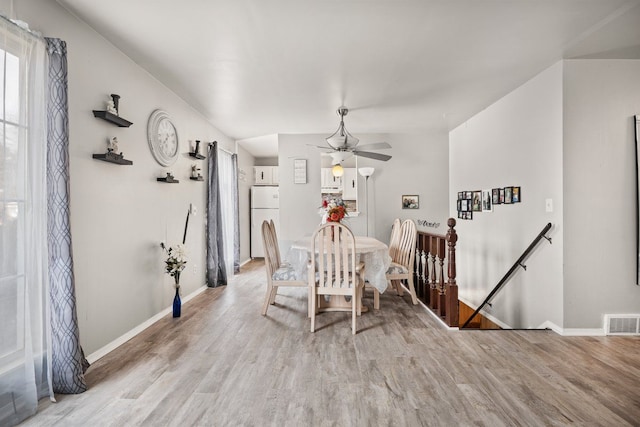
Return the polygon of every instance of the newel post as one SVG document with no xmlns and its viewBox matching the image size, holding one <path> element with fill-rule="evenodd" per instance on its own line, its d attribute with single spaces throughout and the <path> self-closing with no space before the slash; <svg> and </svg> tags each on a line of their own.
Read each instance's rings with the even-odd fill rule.
<svg viewBox="0 0 640 427">
<path fill-rule="evenodd" d="M 456 221 L 454 218 L 449 218 L 447 222 L 449 229 L 446 235 L 446 239 L 448 247 L 448 253 L 447 257 L 448 263 L 448 280 L 446 285 L 445 322 L 450 326 L 455 327 L 459 326 L 458 295 L 458 287 L 456 283 L 456 262 L 455 260 L 456 244 L 458 237 L 455 229 Z"/>
</svg>

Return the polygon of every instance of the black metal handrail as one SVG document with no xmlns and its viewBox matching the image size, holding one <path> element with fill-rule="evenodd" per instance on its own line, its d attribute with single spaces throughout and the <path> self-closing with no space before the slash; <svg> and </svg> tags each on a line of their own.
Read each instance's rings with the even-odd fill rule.
<svg viewBox="0 0 640 427">
<path fill-rule="evenodd" d="M 548 223 L 532 242 L 504 276 L 493 289 L 482 303 L 467 320 L 460 329 L 465 328 L 471 321 L 503 286 L 518 267 L 522 267 L 526 272 L 526 265 L 522 264 L 524 260 L 542 238 L 543 238 L 552 243 L 551 238 L 544 235 L 552 228 L 552 224 Z"/>
</svg>

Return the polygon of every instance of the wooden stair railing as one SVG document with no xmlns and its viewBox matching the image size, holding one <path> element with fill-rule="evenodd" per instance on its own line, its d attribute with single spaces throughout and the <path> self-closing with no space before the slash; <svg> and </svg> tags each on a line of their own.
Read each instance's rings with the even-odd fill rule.
<svg viewBox="0 0 640 427">
<path fill-rule="evenodd" d="M 443 319 L 448 326 L 455 327 L 459 326 L 458 289 L 456 282 L 456 259 L 455 254 L 458 237 L 455 229 L 456 221 L 453 217 L 447 220 L 448 230 L 445 236 L 421 231 L 417 231 L 415 265 L 414 271 L 416 291 L 419 299 L 428 307 Z M 445 282 L 445 261 L 447 265 L 447 279 Z"/>
</svg>

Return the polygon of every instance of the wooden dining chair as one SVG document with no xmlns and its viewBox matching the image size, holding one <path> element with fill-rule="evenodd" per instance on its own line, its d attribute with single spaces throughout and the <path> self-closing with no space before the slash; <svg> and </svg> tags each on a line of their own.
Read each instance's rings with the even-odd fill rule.
<svg viewBox="0 0 640 427">
<path fill-rule="evenodd" d="M 399 218 L 395 218 L 392 225 L 391 233 L 389 243 L 389 254 L 391 257 L 393 259 L 398 249 L 399 243 L 400 233 L 401 221 Z"/>
<path fill-rule="evenodd" d="M 395 218 L 392 224 L 391 232 L 389 242 L 389 255 L 393 261 L 398 251 L 400 240 L 400 234 L 401 222 L 400 218 Z M 374 290 L 374 309 L 379 309 L 379 291 L 368 284 L 368 282 L 365 282 L 365 288 L 368 289 L 370 288 Z M 400 296 L 401 290 L 398 289 L 399 283 L 398 281 L 388 281 L 389 287 L 393 287 Z"/>
<path fill-rule="evenodd" d="M 318 312 L 319 298 L 325 295 L 340 296 L 351 296 L 352 325 L 352 334 L 356 334 L 356 317 L 361 309 L 360 303 L 364 284 L 364 264 L 356 261 L 355 240 L 353 233 L 345 226 L 336 222 L 329 222 L 317 228 L 312 237 L 312 249 L 311 253 L 316 255 L 310 257 L 308 274 L 311 297 L 311 332 L 315 332 L 315 319 Z"/>
<path fill-rule="evenodd" d="M 279 286 L 298 287 L 305 287 L 309 285 L 304 281 L 297 279 L 295 271 L 291 265 L 281 262 L 276 231 L 275 226 L 273 222 L 263 221 L 262 226 L 262 235 L 265 257 L 265 266 L 267 278 L 267 289 L 262 309 L 262 316 L 266 315 L 269 305 L 274 304 L 277 291 Z M 308 302 L 308 315 L 310 312 L 310 305 Z"/>
<path fill-rule="evenodd" d="M 414 305 L 418 304 L 414 283 L 413 274 L 417 233 L 415 222 L 410 219 L 403 221 L 400 228 L 398 248 L 392 257 L 392 261 L 386 275 L 387 280 L 391 283 L 396 282 L 395 286 L 399 295 L 403 296 L 403 290 L 402 285 L 398 282 L 405 279 Z"/>
</svg>

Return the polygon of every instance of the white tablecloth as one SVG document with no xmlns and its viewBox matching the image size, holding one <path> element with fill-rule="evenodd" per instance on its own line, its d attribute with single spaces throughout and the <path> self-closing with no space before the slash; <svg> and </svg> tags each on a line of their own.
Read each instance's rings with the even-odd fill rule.
<svg viewBox="0 0 640 427">
<path fill-rule="evenodd" d="M 365 279 L 382 294 L 387 288 L 386 272 L 391 262 L 387 245 L 375 238 L 362 236 L 355 236 L 356 246 L 356 254 L 361 256 L 360 260 L 365 263 Z M 311 250 L 311 236 L 293 242 L 291 248 L 285 259 L 294 267 L 298 280 L 307 280 L 307 269 L 309 257 Z"/>
</svg>

